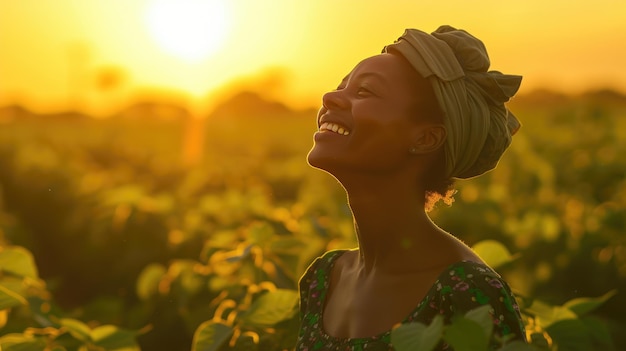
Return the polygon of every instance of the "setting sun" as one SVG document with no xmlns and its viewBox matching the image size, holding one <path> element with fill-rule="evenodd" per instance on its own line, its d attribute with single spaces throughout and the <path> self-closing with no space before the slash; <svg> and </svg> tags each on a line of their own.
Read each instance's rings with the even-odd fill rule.
<svg viewBox="0 0 626 351">
<path fill-rule="evenodd" d="M 168 53 L 189 61 L 197 61 L 207 57 L 218 51 L 226 39 L 230 25 L 229 13 L 224 1 L 216 0 L 156 0 L 148 4 L 145 19 L 150 33 L 159 46 Z"/>
<path fill-rule="evenodd" d="M 530 0 L 519 6 L 480 5 L 459 0 L 444 3 L 432 2 L 335 0 L 301 1 L 285 0 L 263 1 L 241 0 L 136 0 L 82 1 L 68 0 L 46 1 L 34 0 L 0 1 L 0 106 L 17 103 L 39 111 L 65 110 L 75 108 L 91 113 L 105 114 L 119 108 L 145 91 L 166 91 L 206 102 L 208 108 L 221 96 L 235 87 L 247 86 L 296 108 L 316 107 L 323 93 L 334 86 L 360 60 L 376 53 L 399 36 L 406 27 L 432 31 L 443 23 L 468 30 L 486 43 L 495 70 L 508 71 L 525 77 L 519 92 L 525 93 L 544 88 L 573 94 L 604 88 L 626 91 L 625 47 L 614 44 L 626 41 L 626 27 L 622 17 L 626 10 L 626 3 L 607 0 L 592 3 L 585 2 Z M 118 72 L 116 83 L 103 90 L 97 80 L 112 71 Z M 272 78 L 282 84 L 253 88 L 269 76 L 266 72 L 282 72 Z M 583 29 L 580 19 L 585 18 Z"/>
</svg>

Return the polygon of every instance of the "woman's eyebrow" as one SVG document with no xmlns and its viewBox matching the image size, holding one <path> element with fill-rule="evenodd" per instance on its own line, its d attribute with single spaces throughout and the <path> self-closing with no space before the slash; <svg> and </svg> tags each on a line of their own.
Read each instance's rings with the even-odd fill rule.
<svg viewBox="0 0 626 351">
<path fill-rule="evenodd" d="M 354 78 L 355 79 L 361 79 L 370 77 L 374 77 L 375 78 L 384 84 L 387 84 L 387 80 L 385 76 L 382 74 L 378 72 L 374 71 L 367 71 L 369 72 L 365 72 L 357 74 Z"/>
<path fill-rule="evenodd" d="M 347 84 L 348 78 L 349 80 L 349 75 L 345 77 L 341 80 L 341 81 L 337 86 L 335 90 L 339 90 L 344 88 Z"/>
<path fill-rule="evenodd" d="M 358 79 L 362 79 L 370 77 L 374 77 L 380 81 L 384 84 L 388 83 L 387 82 L 385 77 L 381 73 L 374 71 L 369 71 L 367 72 L 359 73 L 352 77 L 352 73 L 346 75 L 338 86 L 339 87 L 345 86 L 348 82 L 348 81 Z"/>
</svg>

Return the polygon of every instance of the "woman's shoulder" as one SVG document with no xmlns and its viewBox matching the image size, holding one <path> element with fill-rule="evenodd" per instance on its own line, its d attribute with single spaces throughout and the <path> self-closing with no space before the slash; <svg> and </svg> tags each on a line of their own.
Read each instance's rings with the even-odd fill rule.
<svg viewBox="0 0 626 351">
<path fill-rule="evenodd" d="M 451 265 L 442 273 L 431 291 L 430 302 L 430 307 L 436 309 L 438 314 L 443 314 L 450 317 L 459 314 L 463 314 L 480 306 L 489 305 L 491 308 L 490 312 L 494 321 L 497 334 L 504 335 L 513 334 L 520 339 L 524 338 L 523 326 L 520 315 L 519 307 L 509 286 L 503 278 L 489 266 L 484 263 L 473 261 L 461 261 Z"/>
<path fill-rule="evenodd" d="M 342 255 L 351 250 L 344 249 L 340 250 L 333 250 L 325 252 L 323 255 L 316 258 L 313 261 L 308 267 L 305 272 L 302 276 L 300 280 L 300 286 L 304 283 L 309 282 L 312 280 L 325 280 L 327 277 L 333 266 L 336 262 Z"/>
<path fill-rule="evenodd" d="M 489 302 L 489 297 L 493 295 L 499 296 L 512 294 L 509 286 L 499 274 L 485 263 L 474 261 L 461 261 L 452 264 L 445 269 L 438 278 L 436 285 L 436 291 L 441 294 L 459 297 L 465 295 L 470 295 L 472 301 L 482 305 Z"/>
<path fill-rule="evenodd" d="M 321 256 L 317 257 L 309 266 L 299 281 L 300 303 L 301 315 L 321 315 L 321 311 L 331 276 L 331 271 L 333 266 L 337 261 L 347 250 L 333 250 L 325 253 Z"/>
<path fill-rule="evenodd" d="M 475 277 L 477 276 L 482 277 L 486 276 L 502 278 L 495 270 L 485 263 L 481 261 L 477 260 L 461 260 L 448 265 L 445 272 L 443 272 L 441 278 L 445 276 L 454 277 L 465 279 Z"/>
<path fill-rule="evenodd" d="M 309 266 L 308 271 L 309 271 L 313 268 L 317 269 L 323 267 L 329 267 L 335 264 L 338 259 L 344 254 L 352 250 L 345 249 L 338 249 L 336 250 L 331 250 L 326 252 L 322 255 L 316 258 Z"/>
<path fill-rule="evenodd" d="M 490 305 L 496 315 L 519 320 L 519 308 L 511 289 L 504 279 L 490 267 L 484 263 L 473 261 L 462 261 L 450 265 L 440 276 L 431 290 L 429 298 L 433 306 L 437 306 L 441 313 L 450 314 L 465 313 L 475 308 L 485 305 Z"/>
</svg>

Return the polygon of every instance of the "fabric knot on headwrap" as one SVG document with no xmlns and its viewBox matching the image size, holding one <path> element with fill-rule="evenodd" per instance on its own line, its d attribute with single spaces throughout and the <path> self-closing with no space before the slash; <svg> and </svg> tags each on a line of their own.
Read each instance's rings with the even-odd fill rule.
<svg viewBox="0 0 626 351">
<path fill-rule="evenodd" d="M 456 29 L 448 25 L 440 27 L 430 35 L 415 29 L 408 29 L 395 43 L 384 47 L 383 52 L 398 53 L 405 57 L 422 76 L 430 81 L 440 106 L 444 113 L 444 123 L 447 133 L 445 146 L 446 178 L 471 178 L 484 173 L 494 168 L 503 153 L 510 144 L 512 135 L 519 129 L 520 123 L 504 105 L 518 91 L 522 76 L 503 74 L 497 71 L 488 71 L 490 62 L 485 46 L 481 41 L 465 31 Z"/>
</svg>

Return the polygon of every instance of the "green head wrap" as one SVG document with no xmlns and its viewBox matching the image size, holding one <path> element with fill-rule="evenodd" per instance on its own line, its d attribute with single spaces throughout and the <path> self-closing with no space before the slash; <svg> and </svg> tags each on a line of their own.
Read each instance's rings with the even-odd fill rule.
<svg viewBox="0 0 626 351">
<path fill-rule="evenodd" d="M 445 147 L 446 177 L 465 179 L 480 175 L 494 168 L 503 153 L 510 144 L 512 135 L 519 129 L 520 123 L 504 105 L 517 91 L 521 82 L 522 76 L 503 74 L 497 71 L 488 71 L 490 62 L 485 46 L 480 40 L 463 30 L 458 30 L 448 25 L 439 27 L 432 35 L 415 29 L 409 29 L 394 43 L 385 47 L 382 51 L 399 53 L 409 61 L 419 74 L 430 81 L 440 106 L 444 113 L 444 123 L 447 133 Z"/>
</svg>

